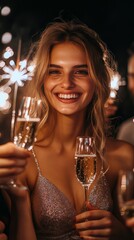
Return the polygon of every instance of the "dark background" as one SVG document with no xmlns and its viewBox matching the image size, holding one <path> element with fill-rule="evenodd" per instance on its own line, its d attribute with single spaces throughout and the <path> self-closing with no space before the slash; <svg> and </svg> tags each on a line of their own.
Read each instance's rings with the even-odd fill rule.
<svg viewBox="0 0 134 240">
<path fill-rule="evenodd" d="M 13 34 L 13 38 L 11 44 L 17 51 L 18 38 L 21 37 L 22 41 L 22 54 L 27 52 L 32 41 L 37 39 L 47 23 L 51 21 L 62 13 L 68 17 L 73 15 L 88 24 L 92 28 L 99 33 L 100 37 L 106 42 L 108 47 L 111 51 L 117 60 L 119 72 L 123 76 L 125 75 L 126 67 L 127 53 L 127 49 L 131 43 L 134 39 L 134 0 L 95 0 L 89 1 L 91 0 L 68 1 L 51 1 L 37 0 L 33 1 L 29 0 L 0 0 L 0 7 L 7 5 L 11 6 L 11 13 L 7 16 L 0 16 L 0 35 L 5 32 L 9 31 Z M 1 49 L 6 46 L 0 45 Z"/>
<path fill-rule="evenodd" d="M 111 118 L 112 123 L 114 127 L 112 132 L 115 137 L 119 125 L 128 118 L 134 115 L 134 105 L 128 94 L 127 87 L 127 81 L 126 72 L 128 55 L 127 51 L 130 45 L 134 40 L 134 0 L 83 0 L 73 1 L 66 0 L 66 1 L 34 0 L 0 0 L 0 9 L 4 6 L 10 6 L 11 12 L 9 15 L 5 16 L 0 15 L 0 39 L 2 34 L 8 31 L 12 33 L 12 40 L 8 45 L 4 44 L 0 41 L 0 58 L 2 58 L 2 53 L 6 46 L 10 45 L 13 49 L 15 53 L 14 58 L 17 59 L 17 55 L 19 39 L 21 39 L 21 60 L 23 60 L 28 54 L 32 43 L 37 40 L 47 24 L 56 18 L 61 16 L 67 19 L 72 18 L 73 16 L 86 23 L 91 28 L 95 30 L 106 44 L 113 55 L 117 63 L 119 73 L 122 79 L 125 79 L 126 85 L 119 88 L 115 103 L 118 107 L 118 110 L 115 116 Z M 0 114 L 1 129 L 0 130 L 0 141 L 4 139 L 5 143 L 10 137 L 10 131 L 11 113 L 10 116 L 4 116 Z M 9 120 L 5 122 L 5 118 Z M 4 123 L 4 129 L 2 122 Z"/>
</svg>

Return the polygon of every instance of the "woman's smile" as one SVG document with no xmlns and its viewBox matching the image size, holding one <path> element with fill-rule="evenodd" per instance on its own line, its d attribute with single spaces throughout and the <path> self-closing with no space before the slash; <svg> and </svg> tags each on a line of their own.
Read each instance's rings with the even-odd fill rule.
<svg viewBox="0 0 134 240">
<path fill-rule="evenodd" d="M 79 97 L 80 99 L 81 94 L 79 93 L 68 93 L 70 94 L 66 93 L 57 93 L 59 94 L 55 94 L 55 95 L 59 101 L 63 102 L 64 103 L 73 103 L 77 101 L 78 101 Z"/>
</svg>

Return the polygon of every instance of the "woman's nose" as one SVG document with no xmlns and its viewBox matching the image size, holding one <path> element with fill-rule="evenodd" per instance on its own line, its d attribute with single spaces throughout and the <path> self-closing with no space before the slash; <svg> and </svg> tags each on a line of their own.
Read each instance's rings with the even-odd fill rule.
<svg viewBox="0 0 134 240">
<path fill-rule="evenodd" d="M 73 88 L 75 84 L 72 76 L 70 75 L 65 75 L 62 80 L 62 85 L 61 83 L 62 87 L 63 88 L 68 89 Z"/>
</svg>

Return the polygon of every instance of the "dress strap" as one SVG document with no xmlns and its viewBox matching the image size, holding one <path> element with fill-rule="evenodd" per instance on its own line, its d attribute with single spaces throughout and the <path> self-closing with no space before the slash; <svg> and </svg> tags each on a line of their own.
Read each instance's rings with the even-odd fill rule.
<svg viewBox="0 0 134 240">
<path fill-rule="evenodd" d="M 41 171 L 39 165 L 36 155 L 33 148 L 32 147 L 32 151 L 31 149 L 34 159 L 34 160 L 36 164 L 39 174 L 40 175 L 41 175 Z"/>
</svg>

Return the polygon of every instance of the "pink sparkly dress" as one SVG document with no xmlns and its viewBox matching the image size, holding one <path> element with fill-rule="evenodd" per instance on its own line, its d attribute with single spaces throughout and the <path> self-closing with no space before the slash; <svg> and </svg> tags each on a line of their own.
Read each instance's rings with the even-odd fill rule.
<svg viewBox="0 0 134 240">
<path fill-rule="evenodd" d="M 77 234 L 73 227 L 74 226 L 74 222 L 76 211 L 72 204 L 67 198 L 64 193 L 59 190 L 55 185 L 42 175 L 35 155 L 34 154 L 34 158 L 37 165 L 38 171 L 38 177 L 33 191 L 31 195 L 31 199 L 33 218 L 36 234 L 38 240 L 68 240 L 75 239 L 72 237 Z M 91 191 L 89 199 L 92 204 L 100 209 L 109 210 L 107 211 L 112 211 L 113 204 L 111 196 L 109 189 L 109 186 L 105 177 L 106 176 L 102 176 L 95 187 Z M 78 237 L 77 239 L 83 239 Z"/>
</svg>

